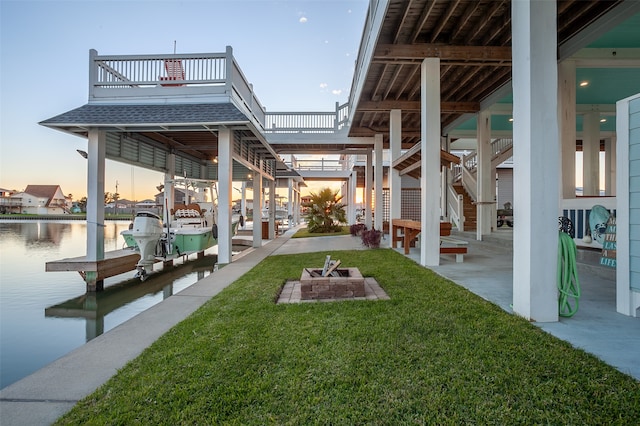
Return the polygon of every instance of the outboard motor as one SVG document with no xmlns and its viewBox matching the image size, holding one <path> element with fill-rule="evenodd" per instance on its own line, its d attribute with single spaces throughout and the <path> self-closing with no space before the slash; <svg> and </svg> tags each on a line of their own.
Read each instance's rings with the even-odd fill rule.
<svg viewBox="0 0 640 426">
<path fill-rule="evenodd" d="M 132 235 L 140 251 L 141 258 L 137 265 L 139 270 L 145 266 L 152 266 L 155 262 L 156 248 L 160 239 L 162 238 L 163 232 L 162 222 L 159 216 L 153 213 L 145 211 L 142 211 L 137 213 L 133 223 Z"/>
</svg>

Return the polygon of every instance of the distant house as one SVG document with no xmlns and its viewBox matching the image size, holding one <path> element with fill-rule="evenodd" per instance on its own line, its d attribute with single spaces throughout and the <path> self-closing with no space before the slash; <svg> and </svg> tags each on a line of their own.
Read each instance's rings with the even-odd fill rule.
<svg viewBox="0 0 640 426">
<path fill-rule="evenodd" d="M 64 214 L 70 212 L 70 201 L 65 196 L 59 185 L 28 185 L 24 191 L 19 193 L 13 194 L 11 197 L 14 207 L 11 212 L 29 214 L 38 214 L 42 215 L 53 214 Z"/>
<path fill-rule="evenodd" d="M 174 204 L 188 204 L 187 200 L 186 191 L 180 188 L 175 188 L 175 197 Z M 154 196 L 156 205 L 163 206 L 164 204 L 164 192 L 160 192 Z M 190 196 L 193 197 L 193 191 Z"/>
<path fill-rule="evenodd" d="M 4 214 L 11 213 L 14 211 L 19 211 L 19 200 L 14 200 L 11 196 L 17 191 L 0 188 L 0 214 Z"/>
</svg>

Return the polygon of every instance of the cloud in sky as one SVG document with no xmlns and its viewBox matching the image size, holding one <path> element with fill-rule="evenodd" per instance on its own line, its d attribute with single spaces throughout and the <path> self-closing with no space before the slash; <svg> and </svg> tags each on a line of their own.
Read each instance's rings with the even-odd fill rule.
<svg viewBox="0 0 640 426">
<path fill-rule="evenodd" d="M 304 16 L 302 16 L 299 18 L 299 22 L 304 24 L 305 23 L 309 20 Z"/>
<path fill-rule="evenodd" d="M 321 89 L 325 89 L 329 86 L 328 85 L 327 83 L 320 83 L 320 85 L 319 85 Z"/>
<path fill-rule="evenodd" d="M 340 89 L 334 89 L 330 92 L 335 95 L 340 95 L 342 92 L 342 90 Z"/>
</svg>

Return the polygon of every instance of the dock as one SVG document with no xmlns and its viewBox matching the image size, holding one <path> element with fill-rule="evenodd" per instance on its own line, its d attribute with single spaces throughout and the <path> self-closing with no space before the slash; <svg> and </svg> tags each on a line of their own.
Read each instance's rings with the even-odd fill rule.
<svg viewBox="0 0 640 426">
<path fill-rule="evenodd" d="M 105 252 L 103 260 L 90 260 L 85 256 L 64 259 L 48 262 L 44 265 L 47 272 L 68 271 L 78 271 L 87 284 L 87 291 L 91 292 L 96 291 L 102 291 L 104 288 L 104 279 L 129 271 L 135 270 L 140 257 L 139 252 L 132 249 L 122 249 L 118 250 Z"/>
</svg>

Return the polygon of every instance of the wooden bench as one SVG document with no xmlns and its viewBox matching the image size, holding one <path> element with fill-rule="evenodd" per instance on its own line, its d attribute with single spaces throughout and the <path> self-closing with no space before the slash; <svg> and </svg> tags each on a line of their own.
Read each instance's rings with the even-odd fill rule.
<svg viewBox="0 0 640 426">
<path fill-rule="evenodd" d="M 463 262 L 464 258 L 464 254 L 466 254 L 468 250 L 468 241 L 456 239 L 448 236 L 441 236 L 440 239 L 441 246 L 440 247 L 440 254 L 456 254 L 456 262 L 459 263 Z"/>
<path fill-rule="evenodd" d="M 409 254 L 410 248 L 421 231 L 421 222 L 417 221 L 402 219 L 392 219 L 392 247 L 396 248 L 398 242 L 402 242 L 405 256 Z M 440 222 L 440 241 L 441 245 L 440 250 L 441 254 L 456 254 L 456 262 L 463 262 L 463 255 L 467 253 L 467 241 L 455 239 L 450 237 L 452 224 L 448 222 Z"/>
</svg>

